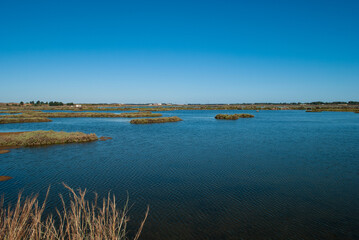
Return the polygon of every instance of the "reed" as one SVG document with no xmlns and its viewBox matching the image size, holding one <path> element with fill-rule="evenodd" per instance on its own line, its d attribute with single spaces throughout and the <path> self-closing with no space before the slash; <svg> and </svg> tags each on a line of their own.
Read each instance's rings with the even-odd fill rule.
<svg viewBox="0 0 359 240">
<path fill-rule="evenodd" d="M 50 187 L 48 190 L 44 201 L 41 205 L 38 199 L 38 195 L 23 198 L 21 192 L 19 193 L 16 205 L 14 207 L 10 206 L 4 207 L 4 199 L 0 203 L 0 239 L 9 240 L 27 239 L 36 240 L 55 239 L 60 240 L 71 239 L 80 240 L 84 239 L 93 240 L 102 239 L 121 240 L 125 240 L 129 239 L 127 229 L 127 225 L 129 221 L 128 212 L 128 198 L 121 210 L 117 208 L 115 196 L 110 194 L 102 200 L 102 204 L 98 204 L 98 198 L 96 193 L 95 198 L 92 202 L 86 199 L 86 190 L 75 190 L 64 184 L 65 188 L 69 191 L 70 201 L 66 204 L 61 194 L 60 196 L 62 203 L 62 210 L 55 209 L 59 220 L 55 220 L 52 215 L 43 216 Z M 145 216 L 133 238 L 135 240 L 139 239 L 140 235 L 149 212 L 148 207 Z"/>
</svg>

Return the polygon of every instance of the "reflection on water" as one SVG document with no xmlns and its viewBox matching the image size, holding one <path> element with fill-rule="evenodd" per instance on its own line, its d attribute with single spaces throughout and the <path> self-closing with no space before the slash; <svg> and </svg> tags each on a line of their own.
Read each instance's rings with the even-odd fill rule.
<svg viewBox="0 0 359 240">
<path fill-rule="evenodd" d="M 241 111 L 176 111 L 163 112 L 164 116 L 176 115 L 184 120 L 183 122 L 147 125 L 130 125 L 128 119 L 103 119 L 97 118 L 55 119 L 49 123 L 32 123 L 0 125 L 0 131 L 50 130 L 67 131 L 80 131 L 114 138 L 107 141 L 33 148 L 14 149 L 9 153 L 0 155 L 0 175 L 13 176 L 12 180 L 0 183 L 0 188 L 7 202 L 14 201 L 19 190 L 24 189 L 24 194 L 35 192 L 45 193 L 48 186 L 52 186 L 48 209 L 59 205 L 58 192 L 67 192 L 60 184 L 64 182 L 73 187 L 87 188 L 104 196 L 110 189 L 123 203 L 128 193 L 133 206 L 131 210 L 132 222 L 138 223 L 149 203 L 150 214 L 141 239 L 275 239 L 359 239 L 359 120 L 359 114 L 347 113 L 306 113 L 302 111 L 245 111 L 256 116 L 252 119 L 240 119 L 236 121 L 215 121 L 214 116 L 219 113 L 237 113 Z"/>
</svg>

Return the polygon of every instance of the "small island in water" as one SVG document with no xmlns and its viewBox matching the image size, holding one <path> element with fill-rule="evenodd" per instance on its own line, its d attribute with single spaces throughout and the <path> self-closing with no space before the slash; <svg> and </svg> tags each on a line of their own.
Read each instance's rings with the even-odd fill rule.
<svg viewBox="0 0 359 240">
<path fill-rule="evenodd" d="M 50 131 L 40 131 L 18 132 L 12 132 L 0 133 L 0 148 L 5 149 L 3 148 L 10 147 L 25 147 L 46 145 L 59 144 L 72 143 L 89 142 L 99 140 L 95 133 L 87 134 L 80 132 L 57 132 L 52 130 Z"/>
<path fill-rule="evenodd" d="M 148 118 L 138 119 L 134 119 L 129 122 L 132 124 L 147 124 L 158 123 L 175 122 L 182 121 L 182 119 L 176 116 L 174 116 L 172 117 L 153 118 Z"/>
<path fill-rule="evenodd" d="M 224 120 L 236 120 L 240 118 L 253 118 L 254 116 L 255 115 L 247 114 L 231 114 L 233 115 L 225 114 L 217 114 L 215 117 L 215 119 Z"/>
</svg>

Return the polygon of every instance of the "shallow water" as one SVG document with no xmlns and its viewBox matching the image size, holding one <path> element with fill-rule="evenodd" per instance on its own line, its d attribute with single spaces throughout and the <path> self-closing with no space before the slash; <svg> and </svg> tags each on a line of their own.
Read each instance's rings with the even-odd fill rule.
<svg viewBox="0 0 359 240">
<path fill-rule="evenodd" d="M 359 114 L 327 112 L 319 113 L 307 113 L 303 111 L 243 111 L 255 115 L 254 119 L 240 119 L 236 121 L 215 120 L 214 116 L 219 113 L 237 113 L 242 111 L 193 111 L 170 111 L 162 112 L 164 116 L 177 116 L 183 118 L 183 122 L 147 125 L 129 125 L 130 119 L 98 118 L 56 118 L 50 123 L 29 123 L 0 125 L 0 131 L 22 131 L 37 130 L 80 131 L 114 138 L 106 141 L 32 148 L 12 149 L 10 153 L 0 155 L 0 175 L 13 176 L 12 180 L 0 183 L 0 190 L 7 202 L 13 202 L 19 190 L 24 189 L 24 194 L 39 192 L 43 195 L 51 183 L 51 191 L 48 208 L 59 207 L 58 192 L 67 193 L 60 183 L 64 182 L 73 187 L 87 188 L 90 192 L 95 191 L 104 197 L 108 191 L 115 193 L 121 205 L 128 194 L 133 205 L 130 212 L 132 222 L 138 224 L 149 204 L 150 214 L 141 239 L 187 239 L 359 239 Z"/>
</svg>

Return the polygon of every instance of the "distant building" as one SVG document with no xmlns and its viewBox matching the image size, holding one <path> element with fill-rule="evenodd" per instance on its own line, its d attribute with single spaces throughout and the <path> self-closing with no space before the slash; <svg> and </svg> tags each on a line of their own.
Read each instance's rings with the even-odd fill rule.
<svg viewBox="0 0 359 240">
<path fill-rule="evenodd" d="M 79 104 L 76 104 L 75 107 L 77 108 L 81 108 L 83 106 Z"/>
</svg>

